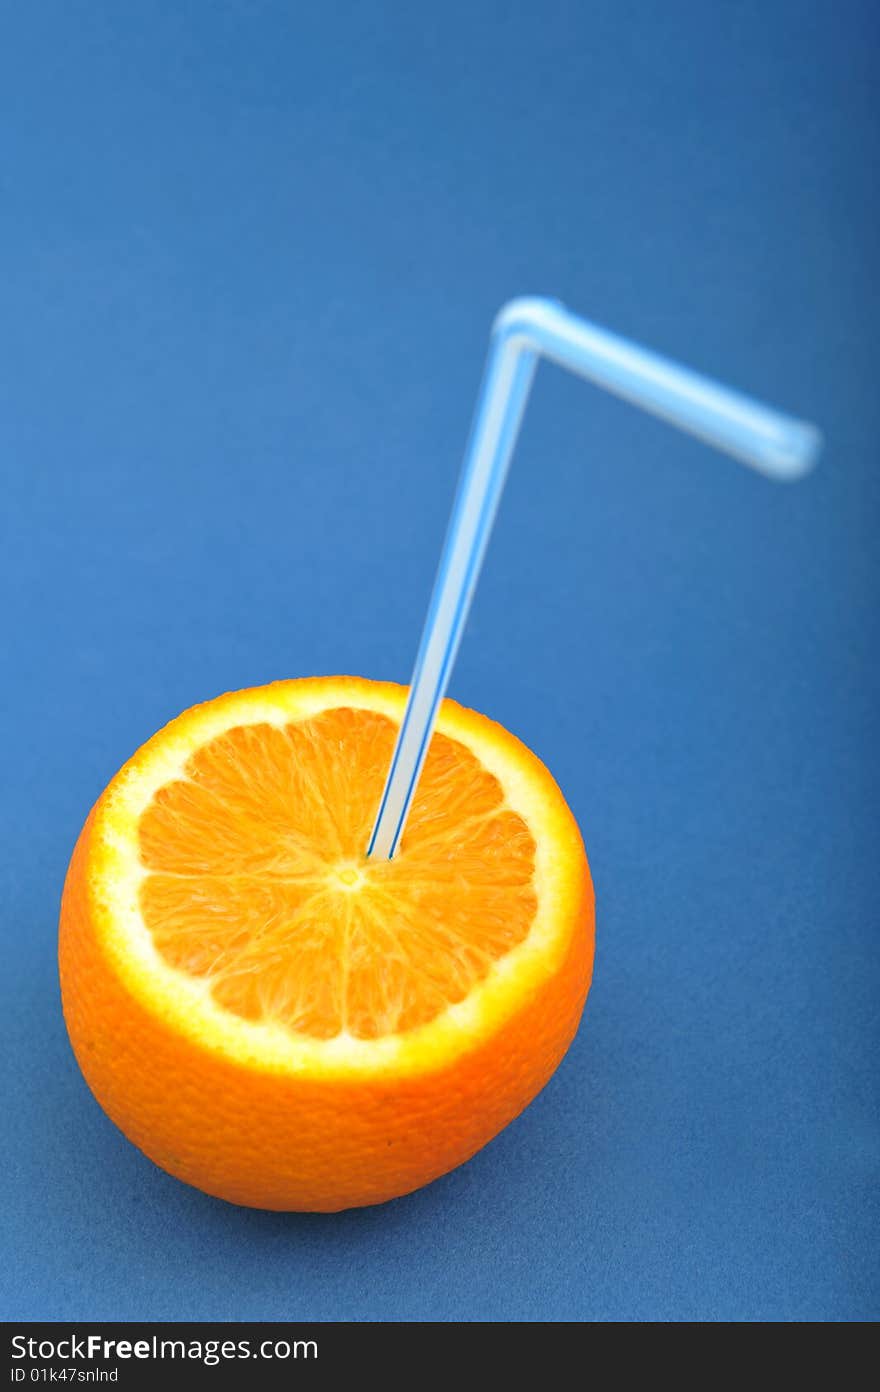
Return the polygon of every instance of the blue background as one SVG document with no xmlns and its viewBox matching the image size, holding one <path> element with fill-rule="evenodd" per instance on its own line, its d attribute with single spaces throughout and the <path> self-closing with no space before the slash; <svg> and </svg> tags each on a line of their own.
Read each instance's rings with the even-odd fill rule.
<svg viewBox="0 0 880 1392">
<path fill-rule="evenodd" d="M 3 1274 L 7 1318 L 587 1319 L 863 1319 L 878 1316 L 877 831 L 878 360 L 876 6 L 844 2 L 635 3 L 201 4 L 37 0 L 7 13 L 0 80 L 4 106 L 0 447 L 3 461 L 4 717 L 2 1021 L 9 1033 L 3 1151 L 11 1255 Z M 467 1166 L 402 1202 L 336 1217 L 252 1213 L 206 1198 L 159 1172 L 117 1133 L 88 1094 L 65 1040 L 54 964 L 57 909 L 66 860 L 88 806 L 131 751 L 180 708 L 225 690 L 288 675 L 345 672 L 408 680 L 494 312 L 509 295 L 548 292 L 602 323 L 821 423 L 829 441 L 820 471 L 799 487 L 774 486 L 552 368 L 542 368 L 451 693 L 506 723 L 549 763 L 583 827 L 598 892 L 598 967 L 583 1026 L 560 1072 L 526 1114 Z"/>
</svg>

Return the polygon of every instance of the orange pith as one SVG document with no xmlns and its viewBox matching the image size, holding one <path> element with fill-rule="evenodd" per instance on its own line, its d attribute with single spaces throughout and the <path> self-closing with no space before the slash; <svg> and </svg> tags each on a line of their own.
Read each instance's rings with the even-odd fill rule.
<svg viewBox="0 0 880 1392">
<path fill-rule="evenodd" d="M 432 743 L 399 855 L 393 861 L 366 860 L 365 851 L 397 730 L 389 718 L 373 712 L 342 707 L 294 724 L 236 726 L 192 754 L 183 777 L 162 787 L 139 820 L 140 854 L 148 873 L 140 888 L 140 909 L 157 949 L 169 966 L 205 980 L 217 1004 L 247 1020 L 272 1020 L 302 1034 L 325 1039 L 343 1033 L 367 1040 L 412 1029 L 465 998 L 494 961 L 526 937 L 534 912 L 534 842 L 523 819 L 505 806 L 500 784 L 461 743 L 439 734 Z"/>
<path fill-rule="evenodd" d="M 393 862 L 367 860 L 365 850 L 407 695 L 405 687 L 351 677 L 306 678 L 228 694 L 183 713 L 141 747 L 105 789 L 85 823 L 73 853 L 62 898 L 58 954 L 64 1013 L 74 1053 L 95 1096 L 124 1134 L 165 1170 L 214 1196 L 259 1208 L 331 1211 L 406 1194 L 465 1161 L 518 1115 L 550 1078 L 574 1037 L 592 976 L 594 911 L 590 875 L 578 827 L 547 769 L 513 735 L 479 714 L 445 700 L 400 849 Z"/>
</svg>

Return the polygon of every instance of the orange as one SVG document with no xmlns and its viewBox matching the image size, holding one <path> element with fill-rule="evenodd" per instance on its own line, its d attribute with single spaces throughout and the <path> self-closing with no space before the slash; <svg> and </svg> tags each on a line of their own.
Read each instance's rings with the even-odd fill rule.
<svg viewBox="0 0 880 1392">
<path fill-rule="evenodd" d="M 61 909 L 60 964 L 64 1012 L 75 1055 L 97 1100 L 126 1135 L 162 1168 L 212 1195 L 260 1208 L 331 1211 L 383 1201 L 412 1190 L 467 1160 L 525 1107 L 555 1071 L 577 1028 L 591 977 L 594 921 L 591 880 L 579 830 L 555 783 L 541 762 L 501 726 L 448 700 L 444 703 L 399 852 L 392 861 L 367 860 L 365 850 L 406 699 L 404 687 L 343 677 L 289 681 L 224 696 L 187 711 L 148 741 L 110 783 L 83 827 L 68 872 Z"/>
</svg>

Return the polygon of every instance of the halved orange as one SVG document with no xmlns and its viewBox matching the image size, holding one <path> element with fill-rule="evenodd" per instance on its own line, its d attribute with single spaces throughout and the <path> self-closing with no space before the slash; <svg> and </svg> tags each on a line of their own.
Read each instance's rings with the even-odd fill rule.
<svg viewBox="0 0 880 1392">
<path fill-rule="evenodd" d="M 115 777 L 90 814 L 74 851 L 61 904 L 60 965 L 65 1017 L 76 1057 L 97 1099 L 125 1134 L 161 1167 L 210 1194 L 253 1207 L 326 1211 L 383 1201 L 416 1188 L 466 1160 L 524 1108 L 550 1077 L 574 1036 L 590 982 L 593 951 L 593 894 L 579 830 L 554 781 L 539 760 L 501 726 L 448 700 L 444 703 L 400 849 L 392 861 L 367 860 L 365 851 L 408 691 L 402 686 L 343 677 L 282 682 L 228 695 L 189 710 L 154 736 Z"/>
</svg>

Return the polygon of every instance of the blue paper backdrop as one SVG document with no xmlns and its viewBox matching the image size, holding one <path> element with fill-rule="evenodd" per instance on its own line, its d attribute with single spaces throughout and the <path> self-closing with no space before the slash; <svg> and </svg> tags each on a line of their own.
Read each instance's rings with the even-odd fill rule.
<svg viewBox="0 0 880 1392">
<path fill-rule="evenodd" d="M 36 3 L 7 14 L 0 77 L 4 106 L 0 447 L 4 474 L 3 1024 L 10 1033 L 3 1148 L 11 1255 L 3 1270 L 7 1318 L 589 1319 L 866 1319 L 878 1310 L 877 633 L 878 420 L 876 6 L 848 1 L 478 3 Z M 336 1217 L 268 1215 L 213 1202 L 160 1173 L 116 1132 L 89 1095 L 69 1051 L 59 1009 L 54 937 L 64 865 L 89 804 L 132 749 L 182 707 L 227 689 L 283 676 L 343 671 L 407 680 L 494 312 L 509 295 L 550 292 L 591 317 L 821 423 L 829 440 L 821 471 L 798 488 L 775 487 L 552 369 L 543 367 L 451 691 L 510 726 L 550 764 L 583 827 L 598 890 L 598 969 L 583 1026 L 561 1070 L 530 1110 L 466 1168 L 391 1206 Z"/>
</svg>

